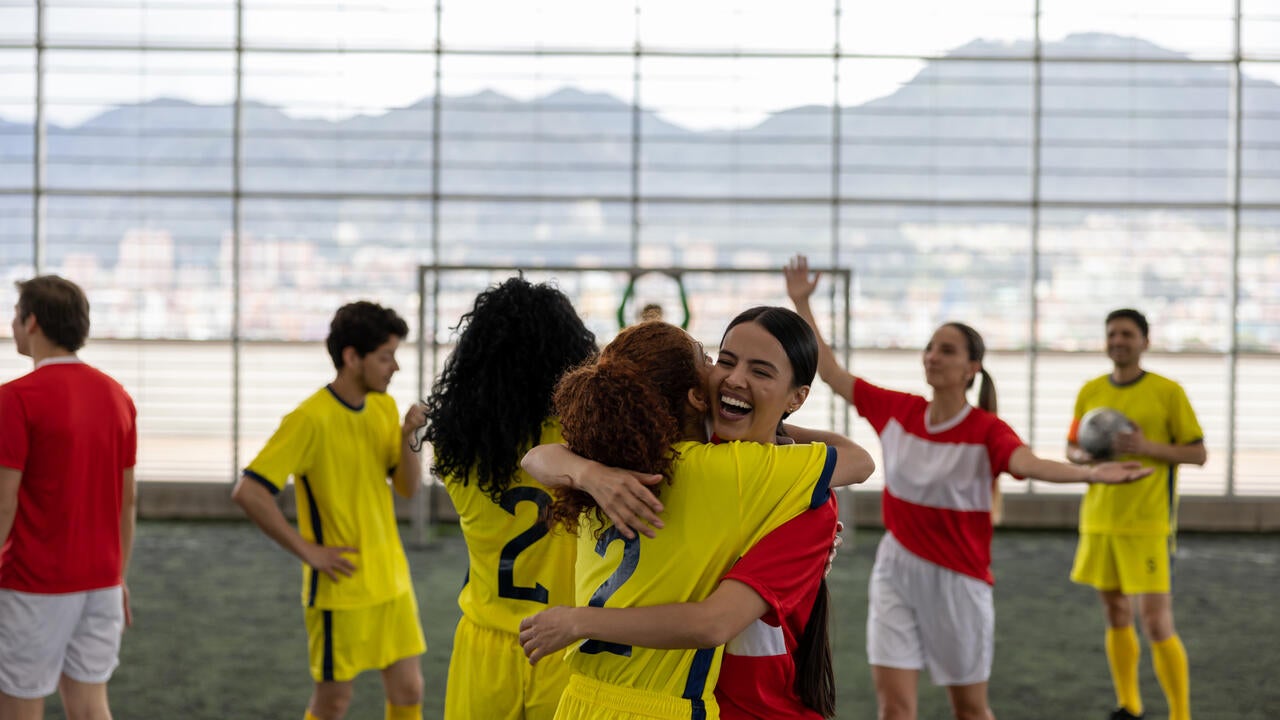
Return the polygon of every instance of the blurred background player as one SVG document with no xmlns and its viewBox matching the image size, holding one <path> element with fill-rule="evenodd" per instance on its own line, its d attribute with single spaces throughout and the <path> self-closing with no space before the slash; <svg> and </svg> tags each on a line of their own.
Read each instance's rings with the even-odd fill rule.
<svg viewBox="0 0 1280 720">
<path fill-rule="evenodd" d="M 994 653 L 994 577 L 990 569 L 994 511 L 998 506 L 998 476 L 1003 473 L 1055 482 L 1117 483 L 1134 481 L 1151 473 L 1136 462 L 1101 464 L 1088 469 L 1038 458 L 998 415 L 994 383 L 982 364 L 986 347 L 980 335 L 966 324 L 951 322 L 937 328 L 923 352 L 922 362 L 932 398 L 880 388 L 845 371 L 819 335 L 819 373 L 824 381 L 868 420 L 881 439 L 885 478 L 882 508 L 885 529 L 871 574 L 867 620 L 867 651 L 882 720 L 914 720 L 917 714 L 918 672 L 927 666 L 934 684 L 946 686 L 955 718 L 962 720 L 990 720 L 988 685 Z M 807 259 L 799 254 L 784 268 L 788 294 L 801 314 L 818 333 L 810 301 L 821 275 L 809 273 Z M 969 405 L 966 392 L 982 376 L 977 408 Z"/>
<path fill-rule="evenodd" d="M 552 395 L 557 381 L 567 371 L 595 357 L 597 350 L 593 333 L 586 328 L 568 298 L 556 288 L 514 277 L 481 293 L 459 323 L 458 340 L 426 402 L 428 423 L 425 436 L 434 450 L 433 472 L 442 479 L 457 512 L 468 552 L 468 572 L 457 600 L 463 614 L 457 625 L 449 667 L 444 713 L 445 720 L 550 720 L 568 680 L 568 669 L 560 656 L 533 667 L 526 661 L 517 637 L 520 620 L 551 605 L 573 605 L 576 538 L 566 533 L 548 533 L 543 514 L 551 501 L 550 493 L 518 467 L 522 455 L 536 444 L 562 442 L 559 421 L 553 416 Z"/>
<path fill-rule="evenodd" d="M 288 414 L 256 458 L 249 464 L 233 491 L 233 498 L 264 533 L 304 562 L 302 595 L 314 688 L 305 717 L 309 720 L 337 720 L 344 716 L 352 698 L 354 677 L 365 670 L 380 669 L 386 695 L 386 720 L 404 720 L 421 718 L 422 677 L 419 659 L 426 648 L 387 477 L 401 497 L 413 497 L 421 483 L 421 462 L 412 437 L 426 419 L 420 404 L 411 406 L 401 425 L 394 400 L 385 393 L 398 365 L 394 354 L 409 328 L 393 310 L 363 300 L 340 307 L 332 320 L 326 344 L 337 372 L 335 379 Z M 290 476 L 294 476 L 299 528 L 294 530 L 274 500 Z"/>
<path fill-rule="evenodd" d="M 1208 460 L 1201 427 L 1182 387 L 1174 381 L 1141 368 L 1141 356 L 1149 347 L 1149 326 L 1146 317 L 1132 308 L 1112 311 L 1105 321 L 1107 354 L 1113 363 L 1112 371 L 1085 384 L 1078 394 L 1068 438 L 1067 457 L 1075 463 L 1090 463 L 1095 459 L 1077 444 L 1079 423 L 1087 411 L 1106 406 L 1122 412 L 1138 429 L 1115 436 L 1113 455 L 1139 461 L 1154 472 L 1146 480 L 1124 487 L 1090 486 L 1081 506 L 1078 547 L 1070 579 L 1098 589 L 1107 624 L 1105 645 L 1118 705 L 1110 717 L 1114 720 L 1141 718 L 1144 712 L 1138 684 L 1140 645 L 1134 625 L 1134 596 L 1143 627 L 1152 648 L 1154 670 L 1168 701 L 1170 720 L 1190 720 L 1189 666 L 1186 651 L 1173 625 L 1171 559 L 1177 507 L 1176 469 L 1179 463 L 1202 465 Z"/>
<path fill-rule="evenodd" d="M 67 717 L 110 720 L 106 683 L 117 665 L 122 631 L 132 622 L 126 576 L 133 543 L 135 515 L 136 410 L 130 397 L 114 379 L 80 361 L 75 353 L 86 343 L 90 325 L 88 300 L 76 283 L 49 274 L 16 283 L 19 293 L 12 326 L 17 352 L 33 359 L 34 371 L 0 387 L 0 595 L 0 719 L 37 720 L 43 716 L 44 698 L 59 689 Z"/>
</svg>

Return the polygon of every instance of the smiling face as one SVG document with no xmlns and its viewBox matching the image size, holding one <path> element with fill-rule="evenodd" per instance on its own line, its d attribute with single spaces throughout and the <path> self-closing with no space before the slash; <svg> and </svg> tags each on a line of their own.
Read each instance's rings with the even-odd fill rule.
<svg viewBox="0 0 1280 720">
<path fill-rule="evenodd" d="M 964 334 L 957 328 L 951 325 L 945 325 L 937 329 L 924 350 L 922 358 L 927 382 L 936 391 L 954 390 L 958 388 L 963 391 L 981 370 L 981 364 L 970 359 L 970 351 Z"/>
<path fill-rule="evenodd" d="M 348 371 L 367 392 L 386 392 L 392 377 L 400 368 L 394 356 L 400 342 L 400 337 L 393 335 L 386 342 L 361 358 L 353 347 L 345 348 L 347 356 L 343 371 Z"/>
<path fill-rule="evenodd" d="M 1129 318 L 1119 317 L 1112 320 L 1106 324 L 1107 348 L 1108 357 L 1112 360 L 1116 367 L 1121 369 L 1135 367 L 1139 364 L 1142 353 L 1146 351 L 1149 346 L 1149 339 L 1143 335 L 1141 329 L 1135 321 Z"/>
<path fill-rule="evenodd" d="M 723 440 L 742 440 L 773 444 L 782 414 L 793 412 L 805 401 L 809 386 L 793 387 L 794 375 L 791 364 L 781 343 L 759 323 L 745 322 L 733 327 L 725 334 L 719 356 L 708 377 L 708 389 L 715 434 Z"/>
</svg>

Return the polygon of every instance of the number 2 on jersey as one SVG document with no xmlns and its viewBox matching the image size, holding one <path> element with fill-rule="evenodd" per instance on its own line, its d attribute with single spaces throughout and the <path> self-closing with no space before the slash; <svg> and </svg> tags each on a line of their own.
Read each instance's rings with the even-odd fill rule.
<svg viewBox="0 0 1280 720">
<path fill-rule="evenodd" d="M 617 568 L 596 591 L 589 601 L 589 605 L 595 607 L 603 607 L 609 598 L 632 576 L 638 565 L 640 550 L 639 536 L 629 539 L 623 537 L 615 527 L 609 527 L 602 535 L 595 548 L 597 555 L 604 557 L 610 544 L 621 539 L 624 543 L 622 560 Z M 580 652 L 591 654 L 606 652 L 630 658 L 632 649 L 630 645 L 593 640 L 586 640 L 579 647 Z"/>
<path fill-rule="evenodd" d="M 544 513 L 551 500 L 548 493 L 540 489 L 527 486 L 519 486 L 505 491 L 501 496 L 501 507 L 514 516 L 517 505 L 522 502 L 533 502 L 538 508 L 537 517 L 532 526 L 510 540 L 501 551 L 498 572 L 498 596 L 505 598 L 523 600 L 548 604 L 548 590 L 538 582 L 532 587 L 516 585 L 514 578 L 514 568 L 517 556 L 546 535 L 548 530 L 542 519 Z"/>
</svg>

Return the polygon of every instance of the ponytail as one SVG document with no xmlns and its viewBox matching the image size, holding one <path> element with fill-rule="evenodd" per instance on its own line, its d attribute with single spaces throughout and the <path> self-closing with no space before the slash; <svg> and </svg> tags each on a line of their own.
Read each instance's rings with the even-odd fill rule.
<svg viewBox="0 0 1280 720">
<path fill-rule="evenodd" d="M 983 366 L 981 370 L 982 382 L 979 390 L 978 407 L 992 414 L 997 414 L 998 402 L 993 378 Z M 998 525 L 1003 519 L 1003 500 L 998 477 L 992 479 L 991 517 L 993 525 Z"/>
<path fill-rule="evenodd" d="M 836 715 L 835 682 L 828 628 L 830 596 L 825 577 L 820 583 L 816 597 L 807 622 L 794 654 L 796 672 L 794 689 L 803 704 L 818 713 L 824 718 L 832 718 Z"/>
</svg>

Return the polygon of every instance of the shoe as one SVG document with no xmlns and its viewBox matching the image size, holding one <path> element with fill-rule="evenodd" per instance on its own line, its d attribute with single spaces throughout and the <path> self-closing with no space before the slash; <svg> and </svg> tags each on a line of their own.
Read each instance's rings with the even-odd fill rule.
<svg viewBox="0 0 1280 720">
<path fill-rule="evenodd" d="M 1141 720 L 1145 716 L 1141 714 L 1137 715 L 1132 714 L 1125 707 L 1121 707 L 1114 710 L 1109 716 L 1109 720 Z"/>
</svg>

